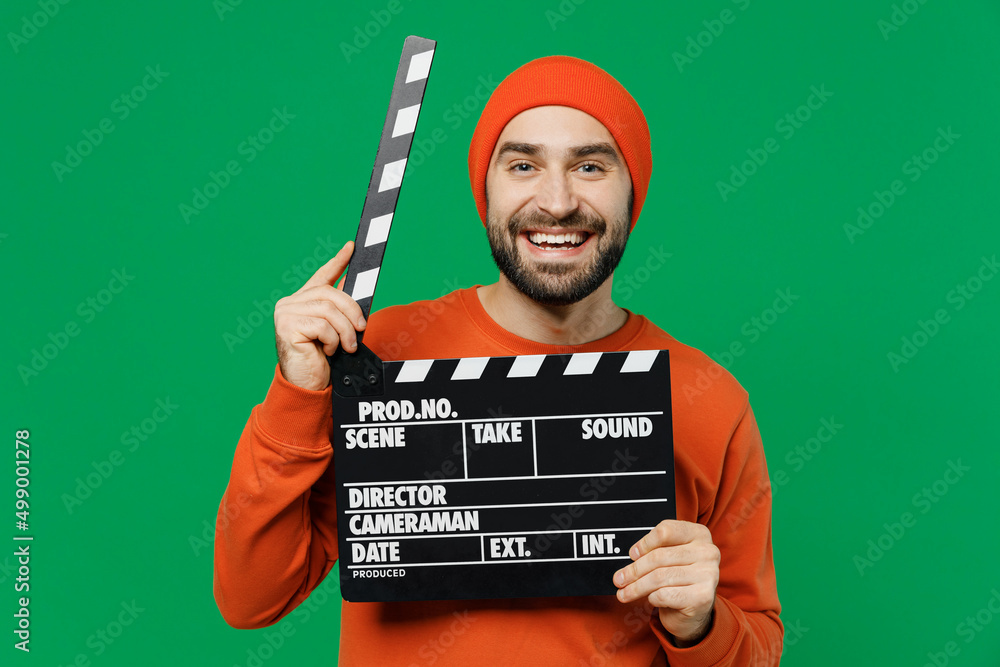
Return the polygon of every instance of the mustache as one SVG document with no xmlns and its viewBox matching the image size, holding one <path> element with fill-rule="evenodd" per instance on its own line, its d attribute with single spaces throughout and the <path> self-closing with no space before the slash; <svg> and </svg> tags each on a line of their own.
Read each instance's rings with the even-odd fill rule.
<svg viewBox="0 0 1000 667">
<path fill-rule="evenodd" d="M 577 209 L 567 217 L 560 219 L 555 218 L 540 211 L 534 211 L 527 213 L 516 213 L 509 219 L 507 227 L 511 236 L 515 237 L 522 232 L 534 228 L 565 228 L 584 231 L 603 235 L 607 229 L 607 222 L 599 216 L 588 214 Z"/>
</svg>

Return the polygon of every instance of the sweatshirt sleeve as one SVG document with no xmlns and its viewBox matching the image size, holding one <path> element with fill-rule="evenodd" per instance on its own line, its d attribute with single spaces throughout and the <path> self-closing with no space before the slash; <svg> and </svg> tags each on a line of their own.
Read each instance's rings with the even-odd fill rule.
<svg viewBox="0 0 1000 667">
<path fill-rule="evenodd" d="M 300 604 L 332 569 L 337 558 L 336 510 L 330 438 L 332 427 L 331 390 L 309 391 L 287 382 L 277 368 L 265 401 L 253 409 L 236 448 L 230 479 L 222 499 L 217 516 L 214 562 L 214 596 L 225 621 L 235 628 L 258 628 L 273 624 Z"/>
<path fill-rule="evenodd" d="M 698 520 L 707 525 L 722 555 L 712 628 L 706 637 L 694 646 L 682 649 L 674 647 L 655 612 L 649 622 L 663 647 L 670 665 L 677 667 L 734 667 L 778 665 L 782 647 L 783 627 L 779 617 L 780 605 L 777 596 L 771 537 L 771 488 L 758 427 L 751 409 L 748 404 L 732 434 L 714 503 Z"/>
</svg>

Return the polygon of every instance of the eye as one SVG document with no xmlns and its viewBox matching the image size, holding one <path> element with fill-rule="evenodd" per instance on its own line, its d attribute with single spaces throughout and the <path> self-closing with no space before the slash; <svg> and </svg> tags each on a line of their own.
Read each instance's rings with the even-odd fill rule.
<svg viewBox="0 0 1000 667">
<path fill-rule="evenodd" d="M 595 174 L 604 173 L 605 169 L 601 165 L 594 163 L 586 163 L 581 165 L 577 168 L 584 173 L 591 174 Z"/>
<path fill-rule="evenodd" d="M 533 169 L 533 167 L 531 164 L 524 162 L 518 162 L 513 164 L 508 168 L 512 171 L 522 173 L 526 173 Z"/>
</svg>

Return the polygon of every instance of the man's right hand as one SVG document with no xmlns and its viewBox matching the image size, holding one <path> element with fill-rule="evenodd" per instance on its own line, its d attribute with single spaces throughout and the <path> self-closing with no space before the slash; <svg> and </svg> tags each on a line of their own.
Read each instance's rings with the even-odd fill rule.
<svg viewBox="0 0 1000 667">
<path fill-rule="evenodd" d="M 276 344 L 281 372 L 286 381 L 308 390 L 324 390 L 329 383 L 330 371 L 327 355 L 331 355 L 341 346 L 349 353 L 357 350 L 357 331 L 363 330 L 366 325 L 361 309 L 355 300 L 342 290 L 343 280 L 334 287 L 350 260 L 354 247 L 354 242 L 348 242 L 330 261 L 320 268 L 299 290 L 277 302 L 274 315 Z"/>
</svg>

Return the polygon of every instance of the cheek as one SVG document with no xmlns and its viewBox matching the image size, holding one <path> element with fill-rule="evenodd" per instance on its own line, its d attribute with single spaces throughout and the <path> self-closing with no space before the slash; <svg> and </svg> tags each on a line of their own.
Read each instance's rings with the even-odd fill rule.
<svg viewBox="0 0 1000 667">
<path fill-rule="evenodd" d="M 618 182 L 610 182 L 606 183 L 607 187 L 600 192 L 600 200 L 609 221 L 618 217 L 627 216 L 627 212 L 631 195 L 631 188 L 630 181 L 627 180 L 622 183 Z"/>
<path fill-rule="evenodd" d="M 535 185 L 527 179 L 505 178 L 503 174 L 497 174 L 492 176 L 488 176 L 486 182 L 486 200 L 489 208 L 499 212 L 501 219 L 506 220 L 513 214 L 523 212 L 530 207 L 531 202 L 535 195 Z"/>
</svg>

